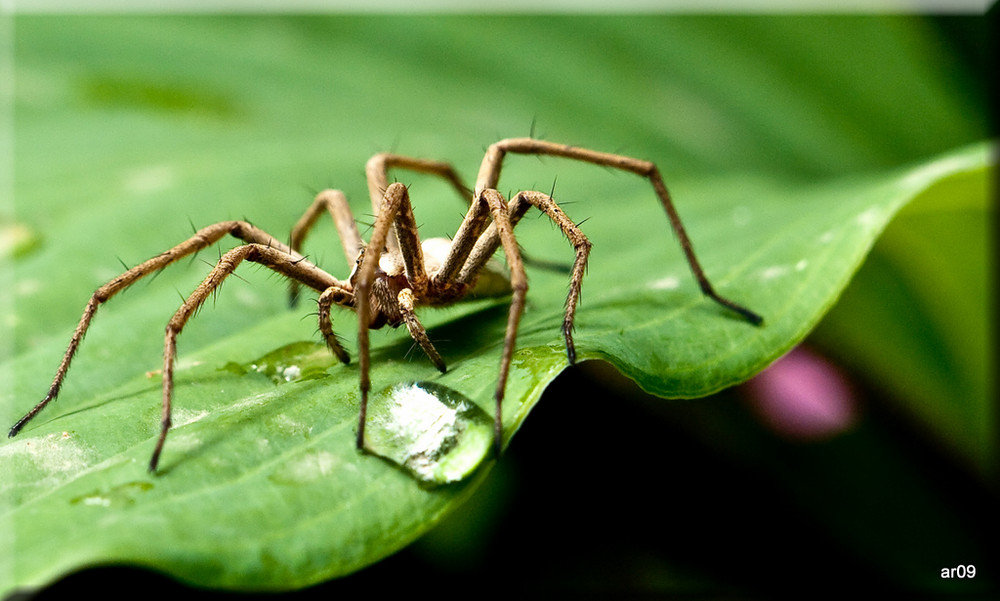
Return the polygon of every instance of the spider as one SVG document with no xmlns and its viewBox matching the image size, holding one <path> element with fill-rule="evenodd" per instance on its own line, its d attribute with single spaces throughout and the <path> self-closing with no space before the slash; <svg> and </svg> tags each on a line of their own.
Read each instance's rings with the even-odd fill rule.
<svg viewBox="0 0 1000 601">
<path fill-rule="evenodd" d="M 415 314 L 418 306 L 446 306 L 476 295 L 510 295 L 511 299 L 495 393 L 494 454 L 499 457 L 502 447 L 501 407 L 528 285 L 522 256 L 512 230 L 529 209 L 534 206 L 556 223 L 575 250 L 562 328 L 569 364 L 577 361 L 572 331 L 591 243 L 548 193 L 521 190 L 508 201 L 496 188 L 507 153 L 557 156 L 625 171 L 647 178 L 659 199 L 702 293 L 756 326 L 764 321 L 757 313 L 717 294 L 702 270 L 656 164 L 644 160 L 530 138 L 511 138 L 494 143 L 486 150 L 472 194 L 449 163 L 385 153 L 377 154 L 366 163 L 366 179 L 376 217 L 368 243 L 364 244 L 344 193 L 330 189 L 321 191 L 293 228 L 288 245 L 245 221 L 224 221 L 204 228 L 176 246 L 137 265 L 97 289 L 87 304 L 46 396 L 9 429 L 12 438 L 58 395 L 74 356 L 99 307 L 138 280 L 215 243 L 228 234 L 245 243 L 223 254 L 213 269 L 176 312 L 166 326 L 162 376 L 162 415 L 159 434 L 148 468 L 155 472 L 170 426 L 176 339 L 190 318 L 242 261 L 256 262 L 290 279 L 293 303 L 300 285 L 318 291 L 318 328 L 329 350 L 345 365 L 351 360 L 332 329 L 331 310 L 334 305 L 354 310 L 359 322 L 358 339 L 360 404 L 356 446 L 363 450 L 367 403 L 371 386 L 369 329 L 404 326 L 437 369 L 444 373 L 447 366 Z M 454 237 L 420 240 L 406 185 L 387 181 L 390 168 L 406 169 L 442 177 L 471 204 Z M 337 279 L 299 253 L 308 232 L 325 210 L 331 215 L 349 264 L 355 265 L 347 280 Z M 498 270 L 490 259 L 502 246 L 509 271 Z"/>
</svg>

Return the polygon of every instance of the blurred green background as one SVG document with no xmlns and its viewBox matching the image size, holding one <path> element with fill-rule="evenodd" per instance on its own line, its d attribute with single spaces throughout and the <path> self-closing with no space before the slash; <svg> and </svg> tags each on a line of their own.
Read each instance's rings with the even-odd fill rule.
<svg viewBox="0 0 1000 601">
<path fill-rule="evenodd" d="M 218 201 L 184 212 L 197 225 L 225 212 L 278 232 L 298 215 L 302 203 L 277 202 L 263 210 L 249 206 L 240 191 L 275 199 L 287 198 L 290 181 L 314 188 L 334 184 L 363 199 L 362 165 L 373 152 L 387 148 L 433 149 L 433 156 L 462 157 L 498 138 L 535 132 L 546 138 L 651 157 L 683 179 L 766 177 L 796 185 L 898 168 L 989 137 L 985 17 L 835 16 L 437 17 L 433 16 L 221 17 L 14 17 L 15 214 L 2 217 L 29 229 L 21 251 L 48 232 L 96 226 L 85 211 L 62 212 L 68 202 L 120 203 L 120 196 L 144 195 L 150 202 L 130 204 L 130 220 L 161 224 L 171 213 L 167 195 L 157 196 L 170 169 L 133 171 L 134 165 L 181 165 L 187 181 Z M 852 418 L 824 436 L 788 439 L 767 424 L 749 387 L 693 402 L 668 402 L 644 396 L 597 364 L 566 371 L 550 388 L 483 489 L 448 521 L 409 549 L 356 575 L 301 593 L 325 597 L 347 591 L 536 589 L 636 593 L 749 593 L 877 587 L 920 591 L 981 592 L 996 586 L 987 561 L 994 544 L 988 534 L 996 498 L 989 252 L 991 204 L 959 188 L 955 204 L 911 205 L 891 226 L 841 301 L 807 344 L 849 379 Z M 78 285 L 55 279 L 11 328 L 15 350 L 64 336 L 78 317 Z M 53 598 L 128 582 L 180 592 L 181 586 L 144 571 L 104 568 L 73 575 L 47 591 Z M 240 316 L 217 315 L 194 335 L 207 338 L 281 307 L 277 298 Z M 63 269 L 107 264 L 107 248 L 76 248 Z M 974 564 L 976 579 L 943 580 L 941 569 Z M 161 249 L 154 236 L 123 259 L 129 263 Z M 330 181 L 333 166 L 357 165 L 353 182 Z M 188 288 L 191 275 L 163 274 L 168 287 Z M 142 308 L 165 316 L 177 302 L 167 294 L 162 305 Z M 313 81 L 318 93 L 295 95 L 303 80 Z M 48 257 L 36 267 L 53 274 L 59 257 Z"/>
</svg>

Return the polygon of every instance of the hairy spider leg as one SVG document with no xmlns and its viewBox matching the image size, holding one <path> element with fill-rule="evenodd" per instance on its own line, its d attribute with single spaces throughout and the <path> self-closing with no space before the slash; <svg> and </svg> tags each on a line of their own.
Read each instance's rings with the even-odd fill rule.
<svg viewBox="0 0 1000 601">
<path fill-rule="evenodd" d="M 507 206 L 508 214 L 512 225 L 516 225 L 527 211 L 534 206 L 547 216 L 560 228 L 574 250 L 575 256 L 570 272 L 570 283 L 566 301 L 564 319 L 562 329 L 566 344 L 568 356 L 571 364 L 575 362 L 576 354 L 572 336 L 572 331 L 588 259 L 592 244 L 579 227 L 572 221 L 551 196 L 537 191 L 522 191 L 513 197 Z M 464 283 L 473 278 L 501 244 L 495 225 L 490 225 L 478 240 L 468 260 L 457 277 L 457 283 Z"/>
<path fill-rule="evenodd" d="M 472 282 L 499 246 L 504 245 L 511 271 L 512 284 L 517 272 L 523 272 L 523 263 L 511 232 L 510 237 L 515 251 L 509 251 L 498 228 L 497 211 L 493 206 L 499 193 L 496 188 L 506 153 L 552 155 L 628 171 L 647 178 L 661 202 L 690 267 L 703 293 L 719 304 L 735 312 L 755 325 L 760 325 L 764 320 L 753 311 L 716 293 L 695 256 L 693 248 L 657 167 L 653 163 L 625 156 L 606 153 L 528 138 L 505 139 L 491 145 L 484 156 L 477 179 L 474 198 L 482 198 L 484 193 L 491 202 L 492 224 L 486 227 L 485 212 L 474 203 L 454 238 L 450 255 L 436 277 L 459 285 Z M 530 206 L 535 206 L 556 222 L 573 245 L 576 255 L 573 267 L 562 328 L 570 365 L 576 362 L 576 351 L 572 336 L 576 310 L 591 244 L 579 229 L 548 195 L 537 192 L 521 192 L 507 206 L 505 219 L 512 228 Z M 498 457 L 502 448 L 502 403 L 520 316 L 523 309 L 523 292 L 516 289 L 512 302 L 496 391 L 495 436 L 494 444 Z"/>
<path fill-rule="evenodd" d="M 351 308 L 355 305 L 353 291 L 339 285 L 330 287 L 323 291 L 317 300 L 319 329 L 329 350 L 344 364 L 351 362 L 349 355 L 340 343 L 332 327 L 332 320 L 331 307 L 335 305 Z"/>
<path fill-rule="evenodd" d="M 407 280 L 410 285 L 399 292 L 395 309 L 401 312 L 410 334 L 441 371 L 445 371 L 445 364 L 427 336 L 425 328 L 418 321 L 413 311 L 413 304 L 416 298 L 427 298 L 429 283 L 416 224 L 406 187 L 398 182 L 388 185 L 378 211 L 368 248 L 377 251 L 363 253 L 353 279 L 355 307 L 359 324 L 358 338 L 360 378 L 359 387 L 361 396 L 356 444 L 359 449 L 363 449 L 368 396 L 371 387 L 370 376 L 370 351 L 369 330 L 372 323 L 371 293 L 382 252 L 386 246 L 391 227 L 396 234 Z"/>
<path fill-rule="evenodd" d="M 408 157 L 391 153 L 378 153 L 369 159 L 366 165 L 366 175 L 371 205 L 378 216 L 386 192 L 389 186 L 388 173 L 391 168 L 398 168 L 437 176 L 446 180 L 456 191 L 466 204 L 471 203 L 472 191 L 466 186 L 452 166 L 446 162 Z M 393 252 L 400 250 L 395 232 L 390 230 L 388 236 L 386 247 Z"/>
<path fill-rule="evenodd" d="M 474 203 L 454 239 L 449 256 L 433 280 L 433 285 L 471 286 L 485 264 L 502 245 L 510 271 L 512 296 L 499 374 L 495 393 L 494 438 L 495 454 L 499 456 L 502 449 L 502 404 L 528 285 L 524 269 L 524 262 L 512 230 L 531 206 L 535 206 L 557 224 L 573 246 L 575 254 L 562 329 L 571 363 L 575 361 L 575 348 L 572 337 L 574 319 L 591 244 L 583 233 L 550 196 L 536 191 L 519 192 L 508 204 L 497 190 L 488 187 L 480 196 L 480 202 Z M 492 223 L 486 225 L 487 217 L 492 217 Z"/>
<path fill-rule="evenodd" d="M 210 273 L 183 303 L 166 326 L 162 383 L 163 390 L 161 429 L 149 466 L 150 472 L 155 472 L 171 423 L 171 411 L 174 365 L 176 357 L 176 339 L 188 321 L 206 300 L 243 261 L 251 261 L 262 265 L 313 289 L 324 292 L 336 288 L 346 295 L 350 293 L 350 283 L 341 282 L 318 267 L 303 259 L 298 254 L 292 255 L 289 249 L 279 249 L 255 243 L 235 247 L 224 254 Z M 334 352 L 346 363 L 348 355 L 341 349 Z M 327 344 L 338 344 L 332 334 L 327 340 Z"/>
<path fill-rule="evenodd" d="M 290 237 L 290 246 L 293 251 L 300 252 L 307 236 L 313 226 L 325 210 L 330 214 L 337 230 L 344 254 L 349 265 L 353 264 L 364 246 L 354 218 L 345 195 L 341 190 L 328 189 L 320 192 L 315 198 L 313 202 L 292 229 Z M 292 280 L 289 287 L 289 306 L 295 306 L 299 291 L 299 282 Z"/>
<path fill-rule="evenodd" d="M 502 354 L 500 371 L 494 396 L 495 400 L 494 431 L 494 456 L 499 459 L 503 447 L 502 402 L 521 317 L 523 313 L 528 284 L 524 266 L 513 231 L 514 226 L 508 213 L 507 202 L 496 189 L 485 189 L 479 197 L 485 200 L 489 207 L 493 221 L 492 227 L 495 231 L 504 250 L 511 278 L 512 299 L 509 311 Z"/>
<path fill-rule="evenodd" d="M 324 210 L 330 214 L 337 230 L 345 257 L 349 265 L 354 262 L 364 245 L 346 197 L 342 191 L 334 189 L 326 189 L 317 194 L 313 202 L 293 228 L 290 237 L 290 248 L 299 253 L 309 232 Z"/>
<path fill-rule="evenodd" d="M 99 307 L 117 294 L 145 276 L 158 271 L 184 257 L 197 252 L 215 243 L 228 234 L 247 243 L 256 243 L 285 253 L 293 261 L 302 261 L 303 257 L 283 243 L 262 230 L 245 221 L 225 221 L 202 228 L 184 242 L 133 267 L 98 288 L 88 302 L 61 361 L 46 396 L 10 428 L 8 436 L 13 437 L 32 419 L 52 401 L 56 399 L 75 355 Z"/>
<path fill-rule="evenodd" d="M 754 325 L 761 325 L 764 319 L 755 312 L 740 304 L 718 295 L 705 274 L 694 252 L 692 244 L 685 230 L 658 169 L 654 163 L 626 156 L 607 153 L 530 138 L 513 138 L 500 141 L 489 147 L 482 161 L 475 188 L 477 195 L 486 189 L 496 187 L 505 157 L 508 153 L 546 155 L 562 157 L 631 172 L 648 179 L 661 202 L 691 270 L 704 294 L 719 304 L 737 313 Z"/>
</svg>

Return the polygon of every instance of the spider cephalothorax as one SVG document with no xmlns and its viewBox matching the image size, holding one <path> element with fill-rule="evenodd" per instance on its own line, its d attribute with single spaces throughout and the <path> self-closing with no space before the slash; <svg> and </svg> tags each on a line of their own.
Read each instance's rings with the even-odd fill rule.
<svg viewBox="0 0 1000 601">
<path fill-rule="evenodd" d="M 473 191 L 465 187 L 450 164 L 383 153 L 373 157 L 365 166 L 375 219 L 369 243 L 363 243 L 344 194 L 336 190 L 323 190 L 293 229 L 289 245 L 244 221 L 226 221 L 203 228 L 181 244 L 132 268 L 96 290 L 87 305 L 46 396 L 10 429 L 11 437 L 57 396 L 69 366 L 99 306 L 139 279 L 216 242 L 228 234 L 246 243 L 223 254 L 213 270 L 180 307 L 166 327 L 163 376 L 163 407 L 160 432 L 149 466 L 155 471 L 170 426 L 176 339 L 188 320 L 219 285 L 245 260 L 261 264 L 291 279 L 293 300 L 301 284 L 318 292 L 319 329 L 330 351 L 346 364 L 350 359 L 332 329 L 331 308 L 335 305 L 356 311 L 359 320 L 358 343 L 361 400 L 357 439 L 358 449 L 363 447 L 367 402 L 371 384 L 369 376 L 369 329 L 403 325 L 438 369 L 445 372 L 446 365 L 415 314 L 418 306 L 446 306 L 472 296 L 510 295 L 511 302 L 495 394 L 494 446 L 498 456 L 503 446 L 502 402 L 528 286 L 522 257 L 512 230 L 530 207 L 535 207 L 557 224 L 575 251 L 562 329 L 570 364 L 577 360 L 572 329 L 591 243 L 549 195 L 535 191 L 521 191 L 508 201 L 496 188 L 505 154 L 510 153 L 558 156 L 631 172 L 648 179 L 661 203 L 702 293 L 756 325 L 763 319 L 749 309 L 716 294 L 702 270 L 658 170 L 652 162 L 529 138 L 514 138 L 494 143 L 485 153 Z M 421 242 L 406 186 L 388 182 L 388 171 L 394 167 L 437 175 L 448 181 L 469 203 L 469 211 L 452 239 L 432 238 Z M 310 228 L 325 210 L 333 217 L 346 257 L 355 267 L 345 282 L 319 268 L 299 252 Z M 506 272 L 491 258 L 502 247 L 508 268 Z"/>
</svg>

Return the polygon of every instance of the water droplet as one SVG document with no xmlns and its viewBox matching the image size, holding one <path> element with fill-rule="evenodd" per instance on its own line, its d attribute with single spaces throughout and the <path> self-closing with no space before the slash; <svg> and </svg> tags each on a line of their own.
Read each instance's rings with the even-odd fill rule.
<svg viewBox="0 0 1000 601">
<path fill-rule="evenodd" d="M 669 275 L 647 283 L 647 287 L 652 290 L 672 290 L 677 289 L 680 285 L 681 281 L 676 275 Z"/>
<path fill-rule="evenodd" d="M 884 225 L 886 218 L 882 210 L 874 207 L 863 212 L 856 217 L 857 224 L 866 229 L 874 229 Z"/>
<path fill-rule="evenodd" d="M 76 497 L 70 500 L 70 504 L 103 507 L 120 507 L 133 504 L 139 494 L 153 489 L 153 484 L 148 482 L 135 481 L 126 483 L 104 490 L 96 490 L 90 493 Z"/>
<path fill-rule="evenodd" d="M 328 368 L 333 364 L 334 360 L 324 345 L 309 341 L 300 341 L 286 345 L 244 364 L 233 362 L 226 363 L 220 370 L 242 375 L 249 373 L 259 373 L 267 376 L 276 384 L 309 380 L 326 377 Z"/>
<path fill-rule="evenodd" d="M 785 276 L 789 271 L 789 267 L 782 265 L 776 265 L 765 268 L 760 271 L 760 278 L 763 280 L 770 280 Z"/>
<path fill-rule="evenodd" d="M 367 450 L 400 466 L 422 482 L 437 485 L 462 480 L 474 471 L 492 449 L 493 423 L 492 417 L 459 392 L 442 385 L 431 382 L 408 382 L 395 385 L 370 398 L 366 420 L 364 445 Z"/>
</svg>

